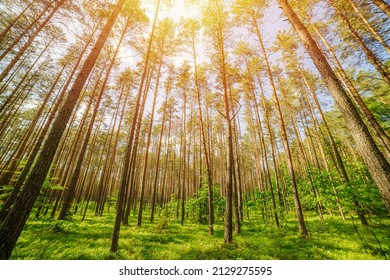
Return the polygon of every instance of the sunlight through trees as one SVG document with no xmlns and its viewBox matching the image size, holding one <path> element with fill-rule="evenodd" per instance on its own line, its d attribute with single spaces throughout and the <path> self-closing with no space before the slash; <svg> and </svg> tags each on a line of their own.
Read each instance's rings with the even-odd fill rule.
<svg viewBox="0 0 390 280">
<path fill-rule="evenodd" d="M 372 217 L 388 220 L 390 212 L 390 83 L 389 4 L 384 1 L 353 0 L 277 1 L 233 0 L 184 1 L 174 0 L 61 0 L 45 1 L 17 0 L 0 3 L 0 127 L 0 259 L 10 259 L 26 224 L 33 219 L 83 222 L 90 217 L 99 218 L 112 217 L 110 254 L 114 255 L 121 250 L 122 231 L 134 226 L 139 229 L 154 223 L 160 232 L 170 223 L 178 222 L 183 230 L 194 224 L 205 225 L 205 238 L 222 239 L 229 246 L 253 221 L 275 232 L 282 232 L 292 214 L 300 239 L 317 234 L 309 225 L 313 216 L 324 222 L 332 216 L 346 223 L 357 216 L 364 229 L 373 229 Z M 215 234 L 220 226 L 224 236 Z M 381 247 L 380 256 L 387 257 Z"/>
</svg>

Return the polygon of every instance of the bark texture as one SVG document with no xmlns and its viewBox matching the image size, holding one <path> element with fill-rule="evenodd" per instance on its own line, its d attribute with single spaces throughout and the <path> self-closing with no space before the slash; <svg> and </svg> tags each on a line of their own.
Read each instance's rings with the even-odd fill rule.
<svg viewBox="0 0 390 280">
<path fill-rule="evenodd" d="M 55 120 L 36 162 L 22 190 L 13 207 L 5 219 L 0 229 L 0 239 L 2 242 L 0 245 L 0 259 L 9 259 L 16 242 L 20 235 L 31 211 L 33 205 L 39 194 L 55 154 L 62 135 L 74 108 L 81 91 L 94 65 L 118 15 L 121 10 L 125 0 L 119 0 L 105 26 L 99 36 L 95 44 L 78 75 L 70 91 L 64 104 Z"/>
<path fill-rule="evenodd" d="M 308 52 L 317 68 L 343 116 L 347 121 L 348 128 L 356 143 L 357 148 L 360 153 L 380 191 L 382 197 L 389 212 L 390 212 L 390 165 L 376 145 L 366 126 L 359 115 L 357 110 L 348 96 L 341 83 L 336 76 L 317 44 L 292 8 L 286 0 L 278 0 L 278 2 Z"/>
</svg>

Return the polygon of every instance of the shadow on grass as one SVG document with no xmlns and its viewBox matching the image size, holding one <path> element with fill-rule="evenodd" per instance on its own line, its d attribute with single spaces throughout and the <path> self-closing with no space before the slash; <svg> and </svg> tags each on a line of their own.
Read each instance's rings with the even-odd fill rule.
<svg viewBox="0 0 390 280">
<path fill-rule="evenodd" d="M 308 215 L 306 220 L 309 231 L 309 237 L 304 239 L 299 236 L 297 224 L 293 216 L 286 217 L 278 228 L 270 221 L 261 222 L 257 219 L 243 220 L 241 235 L 234 235 L 234 244 L 225 244 L 223 225 L 219 224 L 214 225 L 215 233 L 212 237 L 208 235 L 207 225 L 192 224 L 188 222 L 183 227 L 175 220 L 164 221 L 163 227 L 159 221 L 153 223 L 145 222 L 141 228 L 136 228 L 132 219 L 129 226 L 122 226 L 119 243 L 119 251 L 114 254 L 109 253 L 113 227 L 113 221 L 112 217 L 105 218 L 93 217 L 81 222 L 75 217 L 68 221 L 58 221 L 49 219 L 35 220 L 30 220 L 22 234 L 12 255 L 12 259 L 67 259 L 71 260 L 100 259 L 179 260 L 253 260 L 270 259 L 293 260 L 320 259 L 384 259 L 383 251 L 390 253 L 390 223 L 383 219 L 373 220 L 371 229 L 376 233 L 375 237 L 366 229 L 357 224 L 355 229 L 351 221 L 343 222 L 340 218 L 328 217 L 322 222 L 316 215 Z"/>
</svg>

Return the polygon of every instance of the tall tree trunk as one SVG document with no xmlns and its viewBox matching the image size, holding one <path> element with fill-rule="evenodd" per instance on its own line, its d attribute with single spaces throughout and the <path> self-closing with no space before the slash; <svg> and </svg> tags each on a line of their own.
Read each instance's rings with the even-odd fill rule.
<svg viewBox="0 0 390 280">
<path fill-rule="evenodd" d="M 284 120 L 282 112 L 280 107 L 279 100 L 274 81 L 273 75 L 266 50 L 263 41 L 257 21 L 257 19 L 253 18 L 253 24 L 255 28 L 255 33 L 257 37 L 263 57 L 265 61 L 267 72 L 270 82 L 275 103 L 279 118 L 280 125 L 282 133 L 283 145 L 284 145 L 287 165 L 288 172 L 290 177 L 294 202 L 296 213 L 298 223 L 299 231 L 302 237 L 307 237 L 308 235 L 306 226 L 300 201 L 293 162 L 291 152 Z"/>
<path fill-rule="evenodd" d="M 327 41 L 316 27 L 311 21 L 310 23 L 313 28 L 324 44 L 334 60 L 336 64 L 338 69 L 337 73 L 341 79 L 348 89 L 347 93 L 350 93 L 351 98 L 354 100 L 355 104 L 362 114 L 366 119 L 371 126 L 374 132 L 375 136 L 374 140 L 375 140 L 382 146 L 384 155 L 389 162 L 390 160 L 390 139 L 382 127 L 378 122 L 375 117 L 364 102 L 350 79 L 343 68 L 340 61 L 335 54 L 331 47 Z"/>
<path fill-rule="evenodd" d="M 181 150 L 180 161 L 183 167 L 182 179 L 180 183 L 179 184 L 180 191 L 181 213 L 181 225 L 185 224 L 184 223 L 185 215 L 185 207 L 186 191 L 187 173 L 186 175 L 187 163 L 186 155 L 187 153 L 187 112 L 187 90 L 185 87 L 183 94 L 183 104 L 182 121 Z M 178 172 L 181 172 L 181 168 L 179 169 L 180 171 Z"/>
<path fill-rule="evenodd" d="M 386 1 L 380 0 L 372 0 L 373 3 L 383 12 L 389 17 L 390 17 L 390 5 L 385 2 Z"/>
<path fill-rule="evenodd" d="M 9 72 L 19 60 L 20 58 L 30 46 L 36 37 L 46 25 L 58 10 L 64 3 L 67 0 L 60 0 L 62 1 L 58 2 L 52 11 L 34 32 L 29 38 L 28 40 L 18 52 L 11 61 L 2 72 L 0 75 L 0 83 L 7 76 Z"/>
<path fill-rule="evenodd" d="M 103 46 L 106 41 L 114 23 L 121 10 L 125 0 L 119 0 L 114 9 L 101 33 L 78 75 L 72 87 L 64 104 L 55 120 L 36 162 L 26 182 L 23 190 L 22 190 L 13 207 L 0 227 L 0 239 L 2 242 L 0 245 L 0 259 L 8 259 L 11 255 L 13 249 L 23 229 L 34 203 L 38 196 L 51 164 L 58 146 L 59 142 L 68 122 L 81 91 L 98 57 Z"/>
<path fill-rule="evenodd" d="M 378 72 L 386 82 L 390 85 L 390 75 L 388 70 L 387 69 L 377 57 L 366 45 L 363 41 L 362 39 L 355 29 L 351 24 L 350 21 L 343 11 L 340 10 L 334 2 L 334 0 L 330 0 L 330 4 L 333 6 L 336 11 L 336 12 L 345 23 L 349 29 L 354 38 L 358 44 L 359 45 Z"/>
<path fill-rule="evenodd" d="M 159 63 L 159 67 L 157 73 L 156 81 L 152 106 L 148 132 L 147 141 L 145 149 L 145 155 L 144 160 L 142 177 L 139 203 L 137 222 L 137 227 L 141 227 L 142 223 L 143 206 L 144 200 L 144 196 L 146 181 L 148 166 L 149 150 L 151 141 L 153 125 L 154 119 L 155 109 L 157 98 L 159 85 L 159 81 L 161 76 L 161 69 L 163 61 L 162 58 L 162 51 L 160 54 Z"/>
<path fill-rule="evenodd" d="M 97 98 L 91 118 L 89 124 L 88 129 L 85 135 L 81 150 L 78 156 L 76 167 L 72 175 L 68 188 L 65 192 L 65 194 L 62 207 L 57 220 L 63 220 L 65 219 L 75 195 L 75 191 L 80 174 L 82 165 L 92 131 L 101 101 L 105 90 L 113 67 L 123 39 L 128 25 L 128 23 L 126 23 L 121 35 L 118 43 L 105 75 L 100 91 Z M 89 98 L 93 99 L 93 95 Z"/>
<path fill-rule="evenodd" d="M 353 8 L 365 25 L 375 39 L 376 40 L 383 45 L 383 46 L 388 53 L 389 55 L 390 53 L 390 48 L 386 43 L 383 37 L 374 29 L 365 16 L 359 9 L 353 0 L 347 0 Z"/>
<path fill-rule="evenodd" d="M 230 94 L 228 90 L 228 82 L 227 71 L 226 67 L 227 61 L 225 50 L 225 46 L 223 30 L 223 24 L 220 11 L 217 11 L 216 17 L 217 31 L 218 50 L 220 59 L 220 69 L 219 69 L 222 80 L 222 86 L 224 102 L 224 118 L 226 122 L 227 136 L 227 153 L 226 196 L 225 216 L 224 233 L 224 239 L 225 243 L 232 243 L 233 239 L 233 204 L 234 172 L 235 172 L 234 165 L 234 155 L 233 134 L 233 130 L 231 112 L 232 107 L 230 103 Z M 217 9 L 221 9 L 218 7 L 218 3 L 214 3 L 217 5 Z"/>
<path fill-rule="evenodd" d="M 271 127 L 270 116 L 269 111 L 267 107 L 265 95 L 264 93 L 262 81 L 261 81 L 259 73 L 256 74 L 260 90 L 262 103 L 264 112 L 265 120 L 266 127 L 269 135 L 271 148 L 271 154 L 273 163 L 274 171 L 275 185 L 279 200 L 279 204 L 285 208 L 287 214 L 288 212 L 288 206 L 286 202 L 285 196 L 282 194 L 284 193 L 280 183 L 280 179 L 277 161 L 276 152 L 276 141 L 274 132 L 272 126 Z"/>
<path fill-rule="evenodd" d="M 16 23 L 26 12 L 34 3 L 34 1 L 33 1 L 28 5 L 19 13 L 17 17 L 16 17 L 11 21 L 8 24 L 0 34 L 0 43 L 7 35 L 7 34 Z"/>
<path fill-rule="evenodd" d="M 194 75 L 196 95 L 199 114 L 199 118 L 201 134 L 203 150 L 205 157 L 207 174 L 208 190 L 208 213 L 209 211 L 208 220 L 209 234 L 212 235 L 214 234 L 214 226 L 213 228 L 214 221 L 214 217 L 213 194 L 213 183 L 210 156 L 208 151 L 206 134 L 205 131 L 205 127 L 203 119 L 203 115 L 201 103 L 201 95 L 199 81 L 198 68 L 197 61 L 196 57 L 197 57 L 195 42 L 195 37 L 193 34 L 192 41 L 192 51 L 194 62 Z"/>
<path fill-rule="evenodd" d="M 133 118 L 128 137 L 127 142 L 121 178 L 119 187 L 117 205 L 117 209 L 113 233 L 111 245 L 110 252 L 116 252 L 118 248 L 119 235 L 121 222 L 124 211 L 125 192 L 128 182 L 128 174 L 133 147 L 133 143 L 135 131 L 135 128 L 137 123 L 140 104 L 144 85 L 148 67 L 150 55 L 151 46 L 153 41 L 155 28 L 159 10 L 160 4 L 160 0 L 158 0 L 151 33 L 149 40 L 144 64 L 143 71 L 141 77 L 140 83 L 137 94 L 136 101 Z"/>
<path fill-rule="evenodd" d="M 172 89 L 172 84 L 173 80 L 171 74 L 172 68 L 171 68 L 166 82 L 165 91 L 165 97 L 163 105 L 163 111 L 161 119 L 161 127 L 159 135 L 159 139 L 156 156 L 156 165 L 154 179 L 152 189 L 152 197 L 151 212 L 150 221 L 153 222 L 154 220 L 154 216 L 156 203 L 157 191 L 157 187 L 160 170 L 161 151 L 164 131 L 165 127 L 166 118 L 167 114 L 168 98 Z M 165 177 L 164 175 L 163 181 L 165 181 Z M 163 195 L 162 193 L 161 202 L 162 200 Z M 165 167 L 165 172 L 166 170 L 166 165 Z"/>
<path fill-rule="evenodd" d="M 321 75 L 327 87 L 331 93 L 339 109 L 344 117 L 347 121 L 347 126 L 357 145 L 358 149 L 372 176 L 377 185 L 388 210 L 390 213 L 390 165 L 376 145 L 366 126 L 360 117 L 356 109 L 321 51 L 308 31 L 289 4 L 287 0 L 278 0 L 279 5 L 283 10 L 312 59 L 314 63 Z"/>
</svg>

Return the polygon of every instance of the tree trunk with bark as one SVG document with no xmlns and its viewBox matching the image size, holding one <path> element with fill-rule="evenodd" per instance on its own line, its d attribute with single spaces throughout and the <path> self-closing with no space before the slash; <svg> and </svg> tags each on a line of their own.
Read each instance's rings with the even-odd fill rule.
<svg viewBox="0 0 390 280">
<path fill-rule="evenodd" d="M 373 0 L 372 2 L 383 12 L 389 17 L 390 17 L 390 5 L 385 2 L 386 1 L 380 0 Z"/>
<path fill-rule="evenodd" d="M 312 59 L 334 99 L 339 109 L 346 120 L 348 128 L 352 135 L 357 145 L 358 149 L 372 176 L 378 187 L 387 209 L 390 213 L 390 165 L 376 145 L 366 126 L 362 120 L 353 104 L 321 51 L 317 44 L 292 8 L 286 0 L 278 0 L 279 5 L 283 10 Z"/>
<path fill-rule="evenodd" d="M 8 259 L 11 255 L 13 249 L 21 233 L 34 204 L 40 192 L 42 186 L 50 167 L 62 135 L 65 129 L 81 91 L 99 55 L 102 48 L 105 43 L 117 17 L 123 6 L 125 0 L 119 0 L 98 38 L 94 46 L 80 71 L 72 87 L 64 104 L 55 120 L 36 162 L 22 190 L 13 207 L 5 219 L 0 228 L 0 239 L 2 242 L 0 245 L 0 259 Z"/>
</svg>

